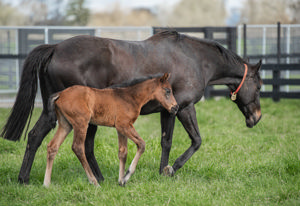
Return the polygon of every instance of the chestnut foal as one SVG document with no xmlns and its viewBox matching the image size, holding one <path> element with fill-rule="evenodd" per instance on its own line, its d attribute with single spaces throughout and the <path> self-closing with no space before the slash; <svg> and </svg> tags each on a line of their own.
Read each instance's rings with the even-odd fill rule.
<svg viewBox="0 0 300 206">
<path fill-rule="evenodd" d="M 52 96 L 49 101 L 49 108 L 54 113 L 55 110 L 59 126 L 55 135 L 48 145 L 47 150 L 47 166 L 44 180 L 44 184 L 47 188 L 50 185 L 53 162 L 60 146 L 73 128 L 74 134 L 72 148 L 82 165 L 90 182 L 98 187 L 98 183 L 87 161 L 85 154 L 85 141 L 87 130 L 89 123 L 97 125 L 107 126 L 116 128 L 118 134 L 119 150 L 118 156 L 120 161 L 119 170 L 119 185 L 124 186 L 134 172 L 138 162 L 145 149 L 145 142 L 138 134 L 134 128 L 133 124 L 139 116 L 142 106 L 151 100 L 157 100 L 166 110 L 175 115 L 178 109 L 177 103 L 173 95 L 171 86 L 168 81 L 170 74 L 166 73 L 164 75 L 156 78 L 152 77 L 138 81 L 126 87 L 121 87 L 101 89 L 97 89 L 79 85 L 70 87 L 59 93 Z M 135 156 L 131 163 L 128 170 L 125 175 L 125 165 L 127 157 L 127 138 L 131 139 L 137 146 L 137 151 Z"/>
</svg>

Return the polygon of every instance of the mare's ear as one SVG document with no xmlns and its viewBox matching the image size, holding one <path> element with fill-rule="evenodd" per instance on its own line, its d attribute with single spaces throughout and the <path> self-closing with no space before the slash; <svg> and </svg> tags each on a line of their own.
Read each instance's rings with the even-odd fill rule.
<svg viewBox="0 0 300 206">
<path fill-rule="evenodd" d="M 262 62 L 261 58 L 257 64 L 253 66 L 253 68 L 257 73 L 261 67 L 262 63 Z"/>
<path fill-rule="evenodd" d="M 160 78 L 160 82 L 164 83 L 164 82 L 168 80 L 171 74 L 172 73 L 166 73 Z"/>
</svg>

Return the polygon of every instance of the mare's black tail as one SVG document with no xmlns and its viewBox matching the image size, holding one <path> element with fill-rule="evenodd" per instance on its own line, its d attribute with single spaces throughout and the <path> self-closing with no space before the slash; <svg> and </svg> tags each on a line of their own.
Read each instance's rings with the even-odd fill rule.
<svg viewBox="0 0 300 206">
<path fill-rule="evenodd" d="M 14 141 L 20 140 L 20 138 L 27 123 L 28 125 L 25 132 L 27 132 L 28 128 L 31 118 L 38 86 L 38 72 L 42 69 L 46 69 L 52 57 L 54 51 L 55 45 L 43 45 L 39 46 L 29 53 L 24 63 L 23 70 L 20 82 L 20 86 L 17 95 L 16 100 L 14 104 L 9 117 L 5 125 L 2 129 L 1 136 L 6 139 Z"/>
</svg>

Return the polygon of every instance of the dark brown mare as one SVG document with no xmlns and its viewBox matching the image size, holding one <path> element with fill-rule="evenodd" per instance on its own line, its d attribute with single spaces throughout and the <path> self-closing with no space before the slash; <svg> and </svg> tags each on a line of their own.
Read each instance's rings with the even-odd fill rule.
<svg viewBox="0 0 300 206">
<path fill-rule="evenodd" d="M 28 183 L 30 171 L 37 150 L 44 138 L 52 128 L 49 118 L 49 110 L 47 104 L 50 95 L 73 85 L 84 85 L 96 88 L 103 88 L 126 81 L 131 79 L 158 73 L 173 73 L 169 80 L 172 87 L 175 98 L 180 108 L 176 116 L 182 124 L 191 140 L 191 145 L 175 162 L 172 167 L 168 167 L 170 149 L 171 149 L 175 117 L 170 115 L 157 101 L 151 101 L 142 108 L 141 114 L 160 112 L 161 116 L 161 143 L 162 151 L 160 167 L 161 174 L 166 166 L 170 175 L 174 174 L 200 147 L 201 139 L 194 106 L 201 98 L 207 85 L 227 85 L 231 91 L 235 91 L 239 85 L 245 73 L 245 64 L 249 67 L 244 83 L 238 93 L 235 102 L 245 117 L 247 126 L 252 127 L 261 119 L 261 112 L 259 94 L 261 83 L 259 72 L 261 61 L 255 65 L 250 64 L 231 51 L 226 49 L 216 42 L 192 37 L 174 32 L 165 31 L 157 34 L 143 41 L 125 41 L 87 36 L 78 36 L 54 45 L 42 45 L 34 49 L 28 56 L 25 61 L 19 89 L 15 103 L 9 118 L 1 133 L 3 137 L 14 141 L 19 140 L 31 114 L 37 89 L 37 81 L 39 77 L 43 103 L 43 110 L 39 119 L 28 135 L 28 141 L 21 169 L 19 175 L 19 181 Z M 98 126 L 90 125 L 88 129 L 85 145 L 85 150 L 88 162 L 97 180 L 104 180 L 100 171 L 93 152 L 94 144 L 94 137 Z"/>
<path fill-rule="evenodd" d="M 50 185 L 53 162 L 59 148 L 71 130 L 74 129 L 74 134 L 72 148 L 82 165 L 91 183 L 97 186 L 98 182 L 93 173 L 87 161 L 85 154 L 85 144 L 86 134 L 89 124 L 107 126 L 116 128 L 118 134 L 120 167 L 119 165 L 119 185 L 124 186 L 134 172 L 138 162 L 145 149 L 145 142 L 138 134 L 134 128 L 133 124 L 139 116 L 142 106 L 151 100 L 156 100 L 171 114 L 175 115 L 178 109 L 177 103 L 173 95 L 171 86 L 168 81 L 169 74 L 165 73 L 164 75 L 156 78 L 150 78 L 140 82 L 135 80 L 131 86 L 103 89 L 97 89 L 78 85 L 70 87 L 59 93 L 52 96 L 49 101 L 49 107 L 50 113 L 54 113 L 54 108 L 59 126 L 55 135 L 48 145 L 47 150 L 47 164 L 44 182 L 44 185 L 48 187 Z M 125 175 L 125 165 L 127 157 L 127 138 L 131 139 L 137 146 L 137 152 L 128 170 Z"/>
</svg>

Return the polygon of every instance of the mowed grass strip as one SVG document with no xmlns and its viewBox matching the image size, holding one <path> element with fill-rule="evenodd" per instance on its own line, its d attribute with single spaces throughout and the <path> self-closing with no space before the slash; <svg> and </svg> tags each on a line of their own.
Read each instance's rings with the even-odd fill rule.
<svg viewBox="0 0 300 206">
<path fill-rule="evenodd" d="M 119 167 L 117 134 L 114 128 L 98 127 L 95 142 L 95 154 L 105 179 L 99 189 L 90 184 L 82 167 L 71 149 L 73 133 L 69 135 L 61 147 L 55 160 L 53 169 L 51 186 L 47 189 L 42 186 L 46 164 L 46 147 L 56 131 L 52 130 L 43 142 L 36 155 L 31 172 L 29 185 L 22 185 L 17 182 L 18 175 L 22 162 L 27 141 L 12 142 L 0 138 L 0 205 L 300 205 L 300 100 L 281 100 L 278 104 L 269 99 L 262 99 L 261 103 L 263 116 L 258 125 L 251 129 L 246 128 L 244 117 L 235 105 L 228 99 L 223 98 L 218 101 L 212 99 L 198 103 L 196 107 L 198 123 L 203 141 L 200 150 L 172 177 L 166 177 L 158 174 L 161 152 L 160 139 L 160 121 L 159 114 L 140 116 L 135 124 L 136 129 L 146 142 L 146 150 L 139 162 L 136 172 L 124 188 L 118 185 L 118 171 Z M 190 140 L 180 122 L 176 120 L 173 142 L 170 158 L 170 165 L 190 146 Z M 136 152 L 136 146 L 129 140 L 127 168 Z M 1 126 L 3 126 L 10 110 L 6 109 L 0 109 Z M 31 128 L 38 119 L 41 109 L 36 108 L 32 119 Z"/>
</svg>

